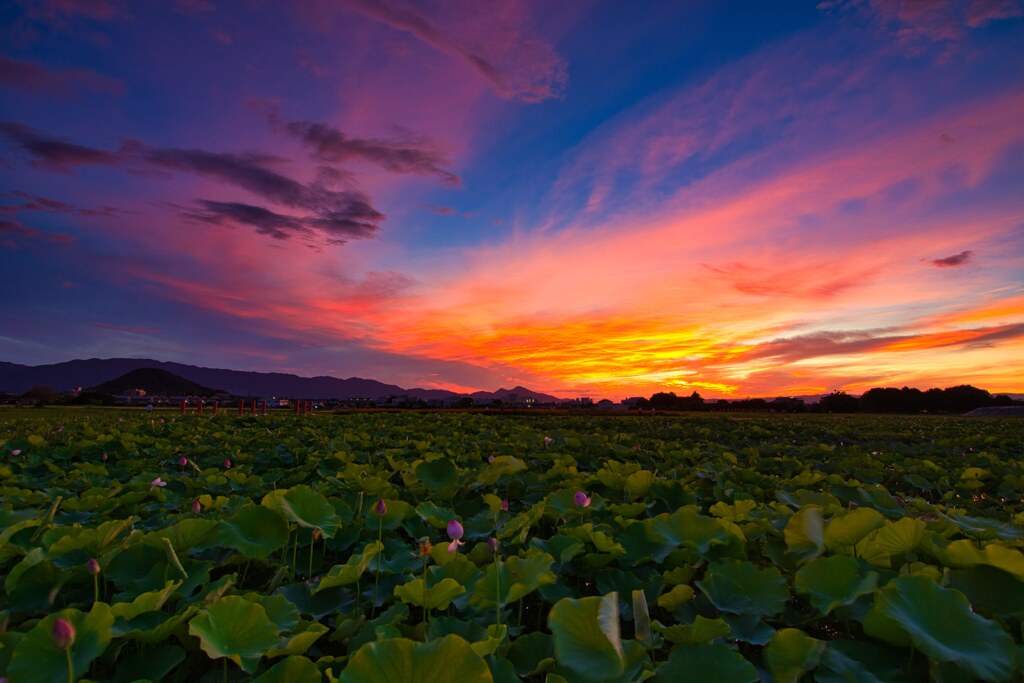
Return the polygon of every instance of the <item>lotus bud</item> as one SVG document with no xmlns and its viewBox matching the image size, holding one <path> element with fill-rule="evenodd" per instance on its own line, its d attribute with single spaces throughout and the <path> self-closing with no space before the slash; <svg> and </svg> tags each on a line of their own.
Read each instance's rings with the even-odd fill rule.
<svg viewBox="0 0 1024 683">
<path fill-rule="evenodd" d="M 551 437 L 546 435 L 543 437 L 543 441 L 546 447 L 551 444 L 552 444 L 554 439 Z"/>
<path fill-rule="evenodd" d="M 88 572 L 92 575 L 96 575 L 100 573 L 101 569 L 99 562 L 96 558 L 90 558 L 86 564 Z"/>
<path fill-rule="evenodd" d="M 108 456 L 106 452 L 103 452 L 101 456 L 101 460 L 104 462 L 106 462 L 108 460 Z"/>
<path fill-rule="evenodd" d="M 387 506 L 384 499 L 380 498 L 375 504 L 373 509 L 375 514 L 379 517 L 382 517 L 387 514 Z"/>
<path fill-rule="evenodd" d="M 179 465 L 183 467 L 187 465 L 188 463 L 188 458 L 184 456 L 183 456 L 179 458 Z"/>
<path fill-rule="evenodd" d="M 58 617 L 53 624 L 51 635 L 54 643 L 58 649 L 63 651 L 68 649 L 74 643 L 75 637 L 75 630 L 73 626 L 70 622 L 63 618 Z"/>
<path fill-rule="evenodd" d="M 577 507 L 588 507 L 591 503 L 591 499 L 584 491 L 578 490 L 574 495 L 573 499 L 574 503 Z"/>
<path fill-rule="evenodd" d="M 232 466 L 231 460 L 229 459 L 225 459 L 223 464 L 225 469 L 230 469 Z"/>
<path fill-rule="evenodd" d="M 322 538 L 322 533 L 320 529 L 314 529 L 311 534 L 312 538 L 314 541 L 318 540 Z"/>
<path fill-rule="evenodd" d="M 507 498 L 506 498 L 501 501 L 500 508 L 501 511 L 506 511 L 506 513 L 509 509 L 509 502 Z"/>
<path fill-rule="evenodd" d="M 488 455 L 488 463 L 490 464 L 494 462 L 496 458 L 495 457 L 494 455 L 490 455 L 489 457 Z"/>
<path fill-rule="evenodd" d="M 192 500 L 191 508 L 193 513 L 198 514 L 201 512 L 202 508 L 201 502 L 197 499 Z"/>
<path fill-rule="evenodd" d="M 495 537 L 490 537 L 487 541 L 488 546 L 493 554 L 497 554 L 499 546 L 499 540 Z"/>
<path fill-rule="evenodd" d="M 158 475 L 151 483 L 151 490 L 158 487 L 166 487 L 167 483 L 165 482 Z"/>
<path fill-rule="evenodd" d="M 459 546 L 464 544 L 464 542 L 460 540 L 464 533 L 463 525 L 456 520 L 451 520 L 447 527 L 447 532 L 451 542 L 447 547 L 447 552 L 450 553 L 456 552 Z"/>
</svg>

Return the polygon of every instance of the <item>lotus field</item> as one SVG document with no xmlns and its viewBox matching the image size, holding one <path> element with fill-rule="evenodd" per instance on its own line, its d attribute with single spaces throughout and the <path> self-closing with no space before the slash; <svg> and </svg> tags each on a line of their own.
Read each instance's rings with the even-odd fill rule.
<svg viewBox="0 0 1024 683">
<path fill-rule="evenodd" d="M 11 683 L 98 681 L 480 682 L 703 681 L 1007 681 L 1024 679 L 1024 419 L 791 416 L 512 416 L 460 413 L 381 413 L 255 416 L 19 409 L 0 412 L 0 674 Z"/>
</svg>

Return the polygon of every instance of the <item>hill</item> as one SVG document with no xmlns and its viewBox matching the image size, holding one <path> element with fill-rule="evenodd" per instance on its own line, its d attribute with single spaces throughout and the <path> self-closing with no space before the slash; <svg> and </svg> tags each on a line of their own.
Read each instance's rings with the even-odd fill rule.
<svg viewBox="0 0 1024 683">
<path fill-rule="evenodd" d="M 131 371 L 115 379 L 100 384 L 92 388 L 93 391 L 114 395 L 132 394 L 137 390 L 142 390 L 147 395 L 170 396 L 212 396 L 222 392 L 206 387 L 165 370 L 157 368 L 141 368 Z"/>
</svg>

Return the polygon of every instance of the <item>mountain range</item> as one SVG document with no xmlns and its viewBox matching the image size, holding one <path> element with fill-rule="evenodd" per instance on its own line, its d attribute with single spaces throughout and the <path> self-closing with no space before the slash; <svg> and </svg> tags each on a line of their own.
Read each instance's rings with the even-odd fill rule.
<svg viewBox="0 0 1024 683">
<path fill-rule="evenodd" d="M 382 399 L 391 396 L 407 396 L 421 400 L 442 399 L 463 396 L 481 400 L 496 399 L 507 400 L 513 393 L 520 401 L 530 397 L 540 404 L 564 400 L 520 386 L 509 389 L 501 388 L 492 392 L 481 391 L 465 394 L 439 389 L 406 388 L 369 379 L 354 377 L 343 379 L 328 376 L 302 377 L 293 374 L 256 372 L 201 367 L 171 362 L 129 358 L 93 359 L 73 360 L 55 364 L 31 366 L 0 361 L 0 391 L 23 393 L 36 386 L 49 386 L 61 391 L 78 388 L 91 388 L 119 378 L 131 371 L 148 368 L 162 369 L 205 387 L 215 387 L 231 395 L 246 396 L 333 399 Z"/>
</svg>

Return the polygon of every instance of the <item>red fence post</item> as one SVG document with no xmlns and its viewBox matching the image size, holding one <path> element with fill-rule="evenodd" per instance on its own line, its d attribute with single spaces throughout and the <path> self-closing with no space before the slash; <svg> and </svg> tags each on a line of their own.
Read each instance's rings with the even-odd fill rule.
<svg viewBox="0 0 1024 683">
<path fill-rule="evenodd" d="M 199 399 L 198 412 L 201 416 L 203 414 L 204 410 L 204 403 L 203 399 Z"/>
<path fill-rule="evenodd" d="M 262 404 L 262 415 L 265 416 L 267 415 L 267 401 L 263 399 Z"/>
<path fill-rule="evenodd" d="M 244 414 L 245 406 L 245 400 L 243 399 L 239 399 L 239 413 L 240 415 Z"/>
<path fill-rule="evenodd" d="M 257 409 L 257 400 L 253 398 L 251 405 L 251 409 L 250 414 L 252 415 L 256 415 Z"/>
<path fill-rule="evenodd" d="M 219 403 L 218 401 L 214 401 L 212 407 L 213 415 L 217 415 L 218 413 L 219 407 Z"/>
<path fill-rule="evenodd" d="M 187 401 L 186 399 L 182 399 L 180 405 L 180 412 L 183 416 L 186 412 Z"/>
</svg>

